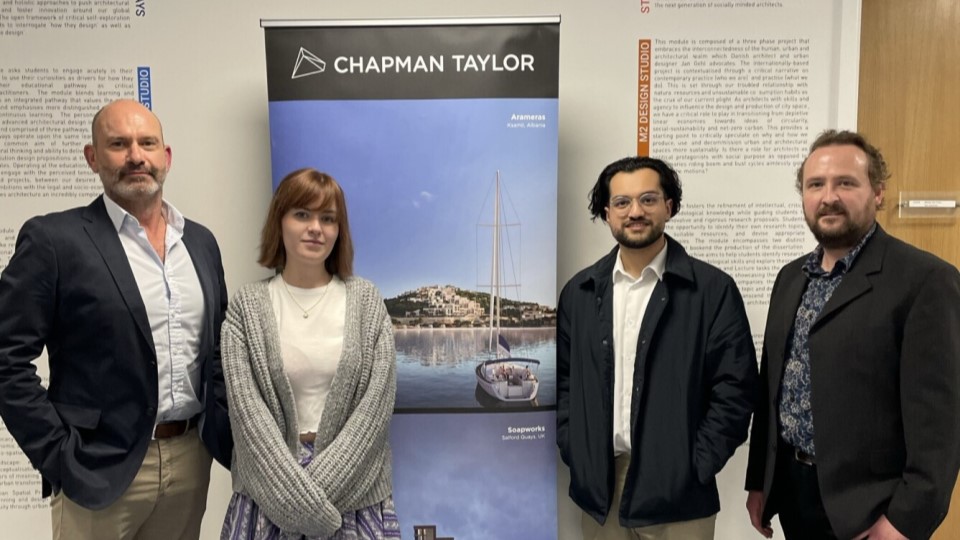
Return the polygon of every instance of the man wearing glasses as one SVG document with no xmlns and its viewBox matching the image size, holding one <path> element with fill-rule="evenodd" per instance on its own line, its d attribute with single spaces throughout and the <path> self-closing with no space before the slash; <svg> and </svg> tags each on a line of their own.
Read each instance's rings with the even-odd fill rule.
<svg viewBox="0 0 960 540">
<path fill-rule="evenodd" d="M 582 508 L 583 540 L 632 539 L 713 539 L 719 503 L 715 477 L 738 446 L 745 441 L 758 381 L 755 350 L 742 298 L 732 278 L 720 270 L 688 255 L 680 244 L 663 233 L 667 221 L 679 211 L 682 191 L 677 173 L 663 161 L 647 157 L 627 157 L 605 167 L 591 191 L 589 209 L 593 217 L 605 220 L 618 244 L 607 256 L 572 277 L 561 292 L 558 308 L 558 447 L 571 475 L 570 497 Z"/>
</svg>

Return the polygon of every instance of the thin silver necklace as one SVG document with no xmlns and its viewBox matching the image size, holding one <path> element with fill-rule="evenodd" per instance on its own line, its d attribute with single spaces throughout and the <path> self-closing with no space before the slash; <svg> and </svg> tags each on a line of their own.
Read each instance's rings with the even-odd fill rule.
<svg viewBox="0 0 960 540">
<path fill-rule="evenodd" d="M 308 318 L 311 311 L 318 306 L 325 296 L 329 285 L 329 281 L 327 285 L 323 286 L 323 290 L 316 302 L 308 308 L 303 307 L 289 289 L 286 282 L 281 275 L 281 282 L 288 295 L 295 304 L 302 312 L 302 316 L 305 320 Z"/>
</svg>

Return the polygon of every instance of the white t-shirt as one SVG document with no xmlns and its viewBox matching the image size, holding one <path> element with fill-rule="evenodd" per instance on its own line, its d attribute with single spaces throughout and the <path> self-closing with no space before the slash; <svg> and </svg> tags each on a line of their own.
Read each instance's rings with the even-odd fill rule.
<svg viewBox="0 0 960 540">
<path fill-rule="evenodd" d="M 345 322 L 346 286 L 336 275 L 326 286 L 309 289 L 298 288 L 282 282 L 282 277 L 278 275 L 270 281 L 269 290 L 279 331 L 281 352 L 285 372 L 290 382 L 297 410 L 297 424 L 301 433 L 317 431 L 327 397 L 333 381 L 341 355 Z"/>
</svg>

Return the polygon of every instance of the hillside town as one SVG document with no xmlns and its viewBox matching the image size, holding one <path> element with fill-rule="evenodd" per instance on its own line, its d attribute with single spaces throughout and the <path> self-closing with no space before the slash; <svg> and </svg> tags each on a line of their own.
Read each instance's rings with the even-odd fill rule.
<svg viewBox="0 0 960 540">
<path fill-rule="evenodd" d="M 394 326 L 400 328 L 465 328 L 489 326 L 490 293 L 465 290 L 451 285 L 432 285 L 422 287 L 385 300 L 386 305 Z M 522 302 L 503 298 L 500 310 L 500 327 L 550 327 L 556 324 L 556 309 L 531 302 Z"/>
</svg>

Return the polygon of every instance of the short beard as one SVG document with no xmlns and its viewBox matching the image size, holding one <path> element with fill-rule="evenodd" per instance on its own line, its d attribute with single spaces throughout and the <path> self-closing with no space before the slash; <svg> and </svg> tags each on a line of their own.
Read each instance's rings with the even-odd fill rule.
<svg viewBox="0 0 960 540">
<path fill-rule="evenodd" d="M 658 226 L 647 220 L 635 220 L 633 221 L 624 223 L 622 227 L 613 232 L 613 236 L 621 246 L 632 249 L 642 249 L 650 246 L 658 242 L 663 235 L 664 231 L 664 226 Z M 638 221 L 645 223 L 650 227 L 647 234 L 641 237 L 630 237 L 627 233 L 626 228 L 632 223 Z"/>
<path fill-rule="evenodd" d="M 111 194 L 122 200 L 137 201 L 151 198 L 161 191 L 166 175 L 166 171 L 153 167 L 139 173 L 149 175 L 154 181 L 148 182 L 127 183 L 122 180 L 124 176 L 131 174 L 130 170 L 124 169 L 118 170 L 114 176 L 114 181 L 111 185 Z"/>
<path fill-rule="evenodd" d="M 823 230 L 819 225 L 819 218 L 822 217 L 821 211 L 825 209 L 819 209 L 813 219 L 808 219 L 807 224 L 817 242 L 823 247 L 829 249 L 834 249 L 849 248 L 855 246 L 867 231 L 872 223 L 863 227 L 859 227 L 851 221 L 849 214 L 843 208 L 827 208 L 834 211 L 841 210 L 845 219 L 844 223 L 839 229 L 835 229 L 828 231 Z"/>
</svg>

